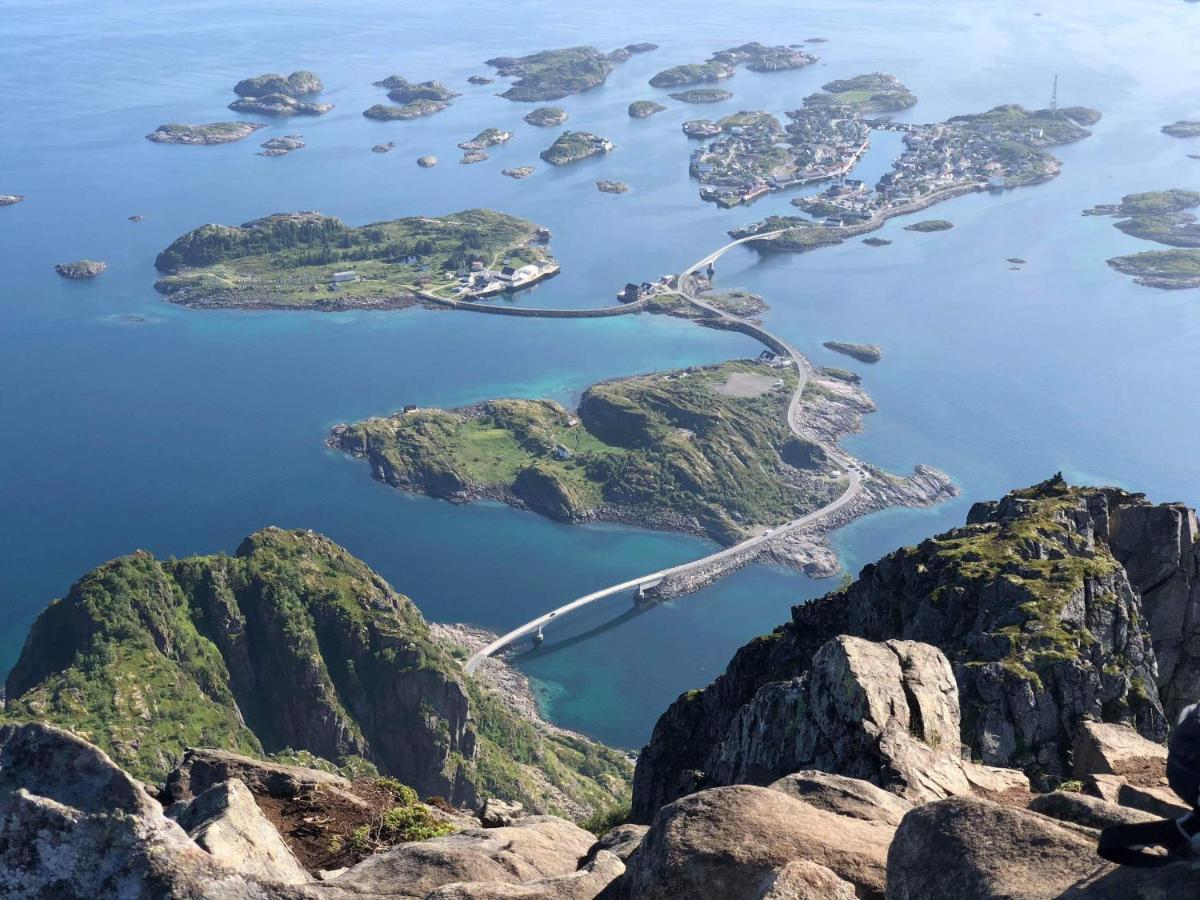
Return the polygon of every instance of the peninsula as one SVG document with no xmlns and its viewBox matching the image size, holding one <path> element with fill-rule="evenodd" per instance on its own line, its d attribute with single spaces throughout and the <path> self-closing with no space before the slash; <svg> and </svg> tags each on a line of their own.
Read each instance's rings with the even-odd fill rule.
<svg viewBox="0 0 1200 900">
<path fill-rule="evenodd" d="M 822 345 L 828 349 L 854 358 L 862 362 L 875 363 L 882 359 L 882 350 L 878 345 L 870 344 L 860 344 L 837 341 L 826 341 Z"/>
<path fill-rule="evenodd" d="M 180 237 L 158 255 L 155 266 L 163 275 L 154 285 L 169 301 L 193 307 L 339 310 L 353 308 L 399 308 L 421 302 L 421 293 L 460 286 L 471 277 L 503 283 L 502 272 L 490 277 L 493 267 L 514 271 L 523 266 L 544 267 L 551 259 L 544 243 L 547 233 L 528 221 L 484 208 L 439 217 L 412 217 L 352 227 L 338 219 L 315 212 L 279 213 L 238 226 L 204 225 Z"/>
<path fill-rule="evenodd" d="M 198 125 L 179 124 L 175 123 L 162 125 L 145 136 L 147 140 L 157 143 L 185 145 L 210 145 L 234 142 L 242 140 L 265 126 L 261 123 L 243 122 L 218 122 Z"/>
<path fill-rule="evenodd" d="M 600 86 L 616 66 L 611 56 L 587 45 L 562 49 L 544 51 L 521 57 L 498 57 L 487 60 L 486 64 L 495 68 L 501 77 L 513 77 L 517 80 L 499 96 L 509 100 L 532 102 L 556 100 Z"/>
<path fill-rule="evenodd" d="M 614 146 L 610 141 L 593 133 L 578 131 L 564 131 L 550 147 L 540 153 L 540 158 L 552 165 L 559 166 L 568 165 L 595 156 L 601 156 L 613 150 Z"/>
</svg>

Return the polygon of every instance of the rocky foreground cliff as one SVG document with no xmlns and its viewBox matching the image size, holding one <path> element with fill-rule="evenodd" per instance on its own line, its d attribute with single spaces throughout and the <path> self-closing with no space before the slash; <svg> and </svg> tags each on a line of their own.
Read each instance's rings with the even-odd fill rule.
<svg viewBox="0 0 1200 900">
<path fill-rule="evenodd" d="M 98 745 L 138 778 L 160 783 L 191 747 L 213 747 L 246 754 L 323 759 L 352 772 L 376 768 L 427 796 L 445 797 L 451 804 L 475 804 L 482 793 L 522 802 L 532 809 L 582 816 L 627 798 L 628 763 L 621 753 L 518 715 L 483 683 L 461 674 L 462 649 L 434 636 L 415 605 L 342 547 L 317 533 L 268 528 L 247 538 L 235 553 L 159 561 L 144 551 L 116 559 L 87 574 L 39 616 L 7 681 L 7 720 L 34 719 L 64 726 Z"/>
<path fill-rule="evenodd" d="M 20 897 L 402 898 L 432 900 L 523 898 L 582 900 L 812 900 L 819 898 L 1159 900 L 1200 895 L 1200 860 L 1170 857 L 1158 869 L 1122 869 L 1102 861 L 1094 852 L 1101 828 L 1177 817 L 1189 809 L 1166 785 L 1164 740 L 1179 709 L 1196 698 L 1200 550 L 1194 511 L 1114 489 L 1073 488 L 1058 478 L 972 508 L 967 525 L 884 557 L 840 591 L 794 609 L 789 623 L 744 647 L 712 686 L 685 694 L 663 715 L 637 765 L 631 823 L 591 821 L 598 837 L 559 817 L 531 815 L 478 785 L 474 802 L 450 804 L 375 775 L 342 776 L 192 745 L 172 766 L 162 787 L 146 788 L 102 751 L 75 734 L 37 722 L 0 727 L 0 893 Z M 155 618 L 145 630 L 168 656 L 181 654 L 186 641 Z M 60 705 L 85 696 L 79 656 L 57 686 Z M 94 601 L 101 587 L 84 581 L 63 603 Z M 192 605 L 199 595 L 171 564 L 161 564 Z M 104 664 L 108 653 L 95 641 L 87 658 Z M 19 684 L 34 671 L 30 660 L 12 674 Z"/>
</svg>

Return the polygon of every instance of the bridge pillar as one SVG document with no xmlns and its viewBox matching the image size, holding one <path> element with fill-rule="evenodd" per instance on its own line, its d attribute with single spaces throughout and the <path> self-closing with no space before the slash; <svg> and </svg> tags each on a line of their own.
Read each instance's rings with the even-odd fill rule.
<svg viewBox="0 0 1200 900">
<path fill-rule="evenodd" d="M 656 600 L 649 592 L 655 585 L 648 586 L 644 585 L 639 585 L 634 595 L 634 606 L 639 609 L 644 609 L 655 604 Z"/>
<path fill-rule="evenodd" d="M 542 628 L 543 627 L 539 626 L 536 633 L 533 637 L 533 642 L 535 646 L 539 646 L 543 643 L 545 639 Z"/>
</svg>

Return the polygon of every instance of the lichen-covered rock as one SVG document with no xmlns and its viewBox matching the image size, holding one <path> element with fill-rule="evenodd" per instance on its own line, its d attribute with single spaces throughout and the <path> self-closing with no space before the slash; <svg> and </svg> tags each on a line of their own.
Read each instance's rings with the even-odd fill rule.
<svg viewBox="0 0 1200 900">
<path fill-rule="evenodd" d="M 497 798 L 489 797 L 484 802 L 480 812 L 480 820 L 484 828 L 502 827 L 511 825 L 515 819 L 519 818 L 523 810 L 522 804 L 516 802 L 507 803 Z"/>
<path fill-rule="evenodd" d="M 853 885 L 861 897 L 882 897 L 886 854 L 894 831 L 893 827 L 832 814 L 767 788 L 739 785 L 702 791 L 671 803 L 658 812 L 640 849 L 628 859 L 626 873 L 616 886 L 626 900 L 758 900 L 770 878 L 794 860 L 807 860 L 824 867 Z"/>
<path fill-rule="evenodd" d="M 887 862 L 887 900 L 958 900 L 969 897 L 1005 898 L 1009 900 L 1051 900 L 1097 869 L 1094 841 L 1037 813 L 1001 806 L 977 799 L 955 798 L 925 805 L 910 812 L 896 831 Z"/>
<path fill-rule="evenodd" d="M 445 885 L 428 894 L 424 900 L 593 900 L 626 870 L 623 862 L 611 852 L 599 851 L 593 859 L 572 873 L 533 880 L 518 884 L 499 882 L 473 882 Z"/>
<path fill-rule="evenodd" d="M 235 871 L 266 880 L 292 884 L 302 884 L 311 880 L 274 827 L 259 808 L 246 785 L 235 778 L 211 787 L 190 801 L 171 811 L 171 815 L 196 843 L 219 863 Z"/>
<path fill-rule="evenodd" d="M 444 885 L 467 882 L 516 884 L 573 874 L 595 839 L 591 834 L 564 820 L 545 816 L 523 818 L 509 827 L 470 830 L 421 842 L 404 844 L 369 858 L 350 868 L 336 879 L 337 888 L 353 893 L 372 894 L 402 888 L 406 893 L 420 897 Z"/>
<path fill-rule="evenodd" d="M 1130 522 L 1130 508 L 1145 506 L 1144 498 L 1111 489 L 1073 488 L 1058 478 L 972 509 L 968 525 L 892 553 L 865 569 L 850 587 L 794 608 L 791 622 L 740 649 L 723 674 L 706 690 L 681 696 L 660 718 L 650 742 L 638 759 L 633 810 L 635 821 L 648 821 L 656 808 L 685 793 L 729 779 L 774 780 L 790 771 L 782 766 L 828 768 L 786 756 L 793 743 L 782 739 L 806 690 L 817 650 L 837 634 L 874 640 L 909 639 L 938 647 L 949 660 L 961 706 L 960 740 L 975 758 L 990 766 L 1020 768 L 1043 787 L 1070 776 L 1072 737 L 1085 718 L 1127 725 L 1152 742 L 1165 739 L 1167 722 L 1158 699 L 1158 675 L 1149 624 L 1123 562 L 1131 563 L 1141 585 L 1155 541 L 1138 541 L 1133 526 L 1115 527 L 1125 538 L 1110 545 L 1111 523 Z M 1194 634 L 1186 616 L 1162 617 L 1152 640 L 1186 643 Z M 1172 608 L 1192 601 L 1183 590 L 1161 601 Z M 925 754 L 897 731 L 896 745 Z M 1184 517 L 1177 517 L 1179 536 L 1188 532 Z M 1181 556 L 1167 553 L 1168 568 Z M 988 772 L 973 769 L 968 781 Z M 1174 678 L 1187 677 L 1184 664 Z"/>
<path fill-rule="evenodd" d="M 836 814 L 871 822 L 880 822 L 897 827 L 905 814 L 913 808 L 911 803 L 864 780 L 813 770 L 806 770 L 791 774 L 768 786 L 815 807 Z"/>
<path fill-rule="evenodd" d="M 809 860 L 795 860 L 768 874 L 754 900 L 854 900 L 858 896 L 852 884 L 840 878 L 830 870 Z"/>
<path fill-rule="evenodd" d="M 313 769 L 265 761 L 224 750 L 208 748 L 188 748 L 180 764 L 168 775 L 164 794 L 170 803 L 186 802 L 216 786 L 235 779 L 256 794 L 263 794 L 278 798 L 290 798 L 307 789 L 331 787 L 346 790 L 350 788 L 350 782 L 341 776 Z"/>
</svg>

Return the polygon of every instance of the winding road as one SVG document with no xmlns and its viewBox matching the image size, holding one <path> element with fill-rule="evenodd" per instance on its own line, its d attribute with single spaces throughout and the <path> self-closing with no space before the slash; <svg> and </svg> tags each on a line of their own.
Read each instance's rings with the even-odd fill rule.
<svg viewBox="0 0 1200 900">
<path fill-rule="evenodd" d="M 772 539 L 810 524 L 849 504 L 862 490 L 863 481 L 869 477 L 853 460 L 835 448 L 824 447 L 829 457 L 843 469 L 847 482 L 845 490 L 826 505 L 715 553 L 677 566 L 657 571 L 587 594 L 542 615 L 501 636 L 471 656 L 465 664 L 466 673 L 473 673 L 484 660 L 523 637 L 540 633 L 543 627 L 580 608 L 626 590 L 638 590 L 655 586 L 668 578 L 703 569 L 753 549 Z M 797 369 L 798 383 L 789 402 L 786 414 L 788 427 L 794 434 L 801 435 L 799 412 L 802 394 L 807 383 L 810 369 L 808 362 L 798 350 L 765 329 L 734 316 L 694 295 L 692 291 L 692 280 L 695 272 L 712 264 L 732 248 L 755 240 L 771 240 L 782 234 L 781 230 L 753 235 L 733 241 L 698 261 L 677 277 L 675 287 L 678 295 L 710 316 L 726 320 L 739 330 L 754 336 L 776 352 L 782 349 L 792 360 Z"/>
</svg>

